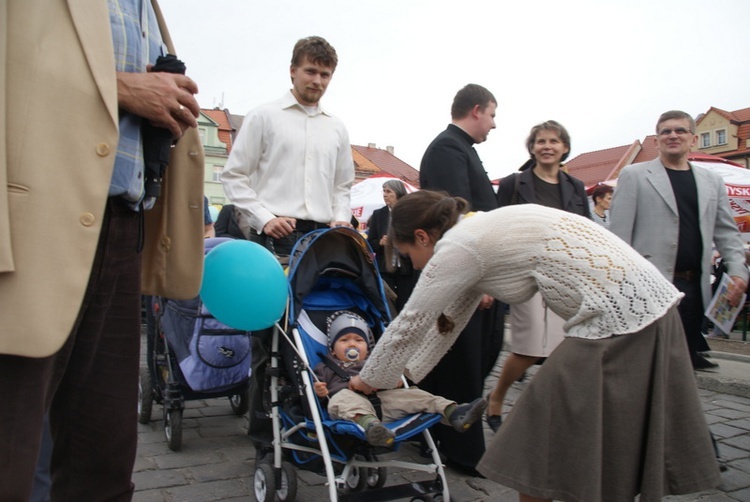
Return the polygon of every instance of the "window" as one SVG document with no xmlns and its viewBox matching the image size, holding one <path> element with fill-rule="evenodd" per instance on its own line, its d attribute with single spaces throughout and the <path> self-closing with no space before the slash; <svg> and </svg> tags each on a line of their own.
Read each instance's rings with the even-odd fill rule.
<svg viewBox="0 0 750 502">
<path fill-rule="evenodd" d="M 218 165 L 214 165 L 213 168 L 213 172 L 212 181 L 216 182 L 220 182 L 221 180 L 221 174 L 223 170 L 223 166 Z"/>
<path fill-rule="evenodd" d="M 716 144 L 721 145 L 723 145 L 727 143 L 726 136 L 726 129 L 716 130 Z"/>
<path fill-rule="evenodd" d="M 706 132 L 705 133 L 701 133 L 700 138 L 700 148 L 705 148 L 710 147 L 711 143 L 710 142 L 710 133 Z"/>
<path fill-rule="evenodd" d="M 206 145 L 206 129 L 202 127 L 199 127 L 198 130 L 201 142 L 202 145 Z"/>
</svg>

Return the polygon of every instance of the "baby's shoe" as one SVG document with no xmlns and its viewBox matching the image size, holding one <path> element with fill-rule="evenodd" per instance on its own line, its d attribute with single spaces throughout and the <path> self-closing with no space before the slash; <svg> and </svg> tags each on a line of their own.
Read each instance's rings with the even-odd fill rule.
<svg viewBox="0 0 750 502">
<path fill-rule="evenodd" d="M 368 443 L 374 446 L 390 447 L 393 445 L 395 438 L 395 433 L 378 420 L 374 420 L 366 427 L 366 439 Z"/>
<path fill-rule="evenodd" d="M 452 412 L 448 418 L 449 422 L 453 428 L 459 432 L 464 432 L 473 425 L 476 421 L 480 420 L 487 405 L 487 401 L 483 398 L 478 398 L 470 403 L 460 405 Z"/>
</svg>

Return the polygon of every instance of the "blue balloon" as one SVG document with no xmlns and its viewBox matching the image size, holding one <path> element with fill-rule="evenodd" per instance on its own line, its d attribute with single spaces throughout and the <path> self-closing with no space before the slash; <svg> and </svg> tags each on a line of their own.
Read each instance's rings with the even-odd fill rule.
<svg viewBox="0 0 750 502">
<path fill-rule="evenodd" d="M 282 267 L 274 255 L 264 247 L 256 243 L 243 240 L 233 240 L 218 245 L 206 254 L 200 296 L 208 311 L 221 322 L 236 329 L 252 331 L 268 328 L 274 325 L 284 313 L 288 296 L 288 283 Z"/>
</svg>

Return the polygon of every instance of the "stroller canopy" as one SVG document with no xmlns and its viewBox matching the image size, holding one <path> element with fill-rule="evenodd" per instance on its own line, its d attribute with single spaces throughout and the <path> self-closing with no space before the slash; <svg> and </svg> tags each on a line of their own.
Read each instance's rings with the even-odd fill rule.
<svg viewBox="0 0 750 502">
<path fill-rule="evenodd" d="M 333 285 L 328 279 L 335 280 L 339 276 L 350 280 L 339 282 L 337 286 L 344 285 L 343 295 L 347 287 L 352 287 L 358 290 L 352 296 L 363 295 L 376 310 L 377 318 L 386 324 L 390 317 L 382 283 L 372 252 L 366 240 L 355 230 L 345 227 L 336 227 L 329 229 L 323 229 L 310 232 L 297 242 L 290 257 L 289 264 L 290 308 L 289 314 L 290 320 L 293 324 L 298 318 L 303 305 L 303 301 L 315 289 Z"/>
</svg>

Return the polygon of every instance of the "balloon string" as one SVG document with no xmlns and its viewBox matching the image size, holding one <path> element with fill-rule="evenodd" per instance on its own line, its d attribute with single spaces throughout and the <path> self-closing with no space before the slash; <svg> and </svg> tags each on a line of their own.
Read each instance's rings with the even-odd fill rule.
<svg viewBox="0 0 750 502">
<path fill-rule="evenodd" d="M 278 322 L 274 326 L 280 331 L 284 338 L 292 349 L 297 355 L 303 365 L 303 369 L 307 370 L 312 377 L 317 381 L 320 382 L 320 380 L 307 363 L 305 363 L 301 353 L 299 349 L 295 345 L 288 335 L 286 331 L 282 329 Z"/>
</svg>

